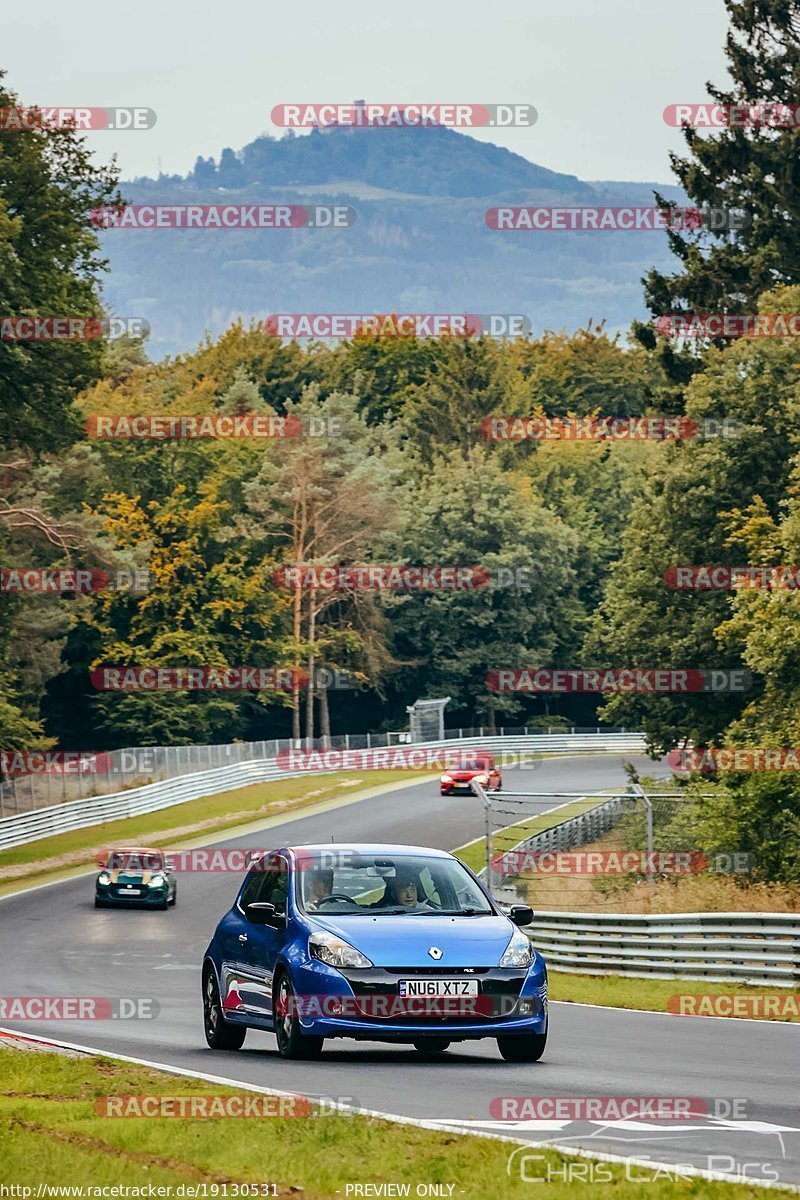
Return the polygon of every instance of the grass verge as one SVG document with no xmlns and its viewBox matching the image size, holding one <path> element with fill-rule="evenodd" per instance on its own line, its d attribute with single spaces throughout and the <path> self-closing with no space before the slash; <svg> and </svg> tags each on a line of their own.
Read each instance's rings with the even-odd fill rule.
<svg viewBox="0 0 800 1200">
<path fill-rule="evenodd" d="M 429 777 L 431 772 L 397 770 L 305 776 L 253 785 L 193 800 L 155 812 L 93 826 L 35 841 L 0 853 L 0 894 L 16 889 L 26 878 L 37 884 L 75 873 L 74 868 L 93 864 L 95 851 L 115 843 L 123 845 L 146 844 L 155 848 L 176 845 L 176 838 L 212 840 L 210 835 L 225 831 L 234 831 L 242 825 L 300 811 L 306 807 L 334 803 Z"/>
<path fill-rule="evenodd" d="M 187 1185 L 201 1188 L 195 1195 L 234 1196 L 233 1184 L 275 1185 L 248 1195 L 292 1196 L 301 1193 L 306 1200 L 326 1200 L 347 1195 L 347 1184 L 407 1184 L 413 1196 L 419 1183 L 445 1185 L 439 1193 L 469 1199 L 530 1197 L 530 1183 L 522 1180 L 518 1169 L 507 1175 L 507 1162 L 516 1147 L 499 1141 L 390 1123 L 374 1118 L 333 1114 L 296 1118 L 116 1118 L 97 1115 L 96 1102 L 107 1096 L 240 1094 L 241 1090 L 175 1076 L 102 1057 L 74 1057 L 54 1053 L 0 1047 L 0 1070 L 7 1094 L 0 1098 L 0 1154 L 6 1184 L 35 1189 L 40 1185 L 82 1188 L 121 1185 L 170 1187 L 164 1196 L 188 1195 Z M 651 1178 L 645 1168 L 620 1166 L 603 1163 L 605 1186 L 623 1200 L 639 1197 L 646 1182 L 649 1200 L 707 1197 L 730 1200 L 759 1195 L 758 1189 L 695 1178 Z M 565 1175 L 565 1164 L 573 1161 L 556 1151 L 538 1150 L 537 1174 L 554 1173 L 546 1192 L 554 1200 L 574 1197 L 574 1186 Z"/>
<path fill-rule="evenodd" d="M 633 1009 L 667 1012 L 669 997 L 677 995 L 731 995 L 749 997 L 773 997 L 784 999 L 790 1008 L 800 1010 L 800 995 L 788 988 L 774 988 L 712 981 L 679 979 L 671 980 L 630 978 L 617 975 L 599 976 L 575 974 L 550 970 L 549 975 L 549 995 L 552 1000 Z M 759 1017 L 765 1020 L 800 1021 L 800 1011 L 786 1015 Z M 758 1015 L 748 1012 L 740 1015 Z"/>
</svg>

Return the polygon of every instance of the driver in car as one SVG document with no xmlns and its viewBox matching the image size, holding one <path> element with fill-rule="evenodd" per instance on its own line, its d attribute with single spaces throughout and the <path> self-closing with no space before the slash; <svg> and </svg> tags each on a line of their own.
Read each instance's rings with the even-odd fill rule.
<svg viewBox="0 0 800 1200">
<path fill-rule="evenodd" d="M 384 894 L 374 907 L 402 907 L 408 909 L 413 909 L 421 907 L 419 879 L 414 872 L 401 867 L 396 870 L 395 876 L 387 878 Z M 426 896 L 421 898 L 426 902 Z"/>
<path fill-rule="evenodd" d="M 307 884 L 305 902 L 307 909 L 314 911 L 323 899 L 331 895 L 333 888 L 333 871 L 328 869 L 318 869 L 309 873 Z"/>
</svg>

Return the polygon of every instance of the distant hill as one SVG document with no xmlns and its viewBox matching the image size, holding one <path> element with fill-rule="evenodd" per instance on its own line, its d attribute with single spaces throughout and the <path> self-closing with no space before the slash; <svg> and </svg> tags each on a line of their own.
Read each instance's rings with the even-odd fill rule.
<svg viewBox="0 0 800 1200">
<path fill-rule="evenodd" d="M 238 316 L 264 318 L 274 312 L 349 312 L 394 311 L 523 313 L 530 317 L 535 334 L 548 328 L 571 328 L 604 316 L 612 329 L 626 328 L 634 317 L 644 315 L 640 279 L 649 265 L 668 266 L 670 259 L 664 233 L 498 232 L 485 227 L 485 210 L 499 204 L 651 204 L 653 184 L 625 182 L 583 182 L 576 176 L 551 171 L 505 149 L 447 129 L 335 129 L 306 136 L 260 137 L 237 153 L 226 147 L 217 161 L 199 158 L 190 175 L 138 178 L 122 185 L 129 203 L 349 202 L 358 212 L 355 226 L 339 230 L 113 230 L 104 235 L 104 249 L 112 265 L 105 298 L 116 315 L 147 317 L 153 330 L 148 349 L 153 357 L 193 348 L 207 330 L 216 335 Z M 681 199 L 678 188 L 657 184 L 664 195 Z"/>
</svg>

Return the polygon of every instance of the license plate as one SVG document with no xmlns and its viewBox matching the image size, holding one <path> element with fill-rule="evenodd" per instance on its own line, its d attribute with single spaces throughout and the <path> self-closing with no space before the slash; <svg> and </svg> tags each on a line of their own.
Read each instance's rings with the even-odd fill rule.
<svg viewBox="0 0 800 1200">
<path fill-rule="evenodd" d="M 399 980 L 399 994 L 403 996 L 446 997 L 473 996 L 478 995 L 478 980 L 448 979 L 414 979 L 414 980 Z"/>
<path fill-rule="evenodd" d="M 141 889 L 128 886 L 124 888 L 124 893 L 127 895 L 141 895 Z"/>
</svg>

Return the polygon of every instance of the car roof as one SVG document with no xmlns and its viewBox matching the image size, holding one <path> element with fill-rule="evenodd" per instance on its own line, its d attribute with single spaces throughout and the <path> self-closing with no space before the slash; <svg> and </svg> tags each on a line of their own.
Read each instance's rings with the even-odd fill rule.
<svg viewBox="0 0 800 1200">
<path fill-rule="evenodd" d="M 449 852 L 429 847 L 399 844 L 344 842 L 339 843 L 325 842 L 281 847 L 280 849 L 296 854 L 311 851 L 318 851 L 339 852 L 345 850 L 363 853 L 414 854 L 440 858 L 453 858 Z"/>
</svg>

